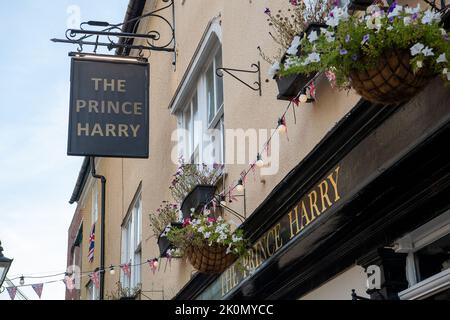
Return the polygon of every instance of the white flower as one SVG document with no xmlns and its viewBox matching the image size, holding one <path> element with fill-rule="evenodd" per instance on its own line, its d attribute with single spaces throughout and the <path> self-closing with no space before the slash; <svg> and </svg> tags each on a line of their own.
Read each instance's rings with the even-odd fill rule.
<svg viewBox="0 0 450 320">
<path fill-rule="evenodd" d="M 417 68 L 422 68 L 423 64 L 424 63 L 420 60 L 419 60 L 416 62 Z"/>
<path fill-rule="evenodd" d="M 393 30 L 393 26 L 391 25 L 390 25 L 385 29 L 389 31 Z"/>
<path fill-rule="evenodd" d="M 441 19 L 441 18 L 440 14 L 429 9 L 424 13 L 424 14 L 421 20 L 422 23 L 425 24 L 430 24 L 434 22 L 435 21 L 440 21 Z"/>
<path fill-rule="evenodd" d="M 420 4 L 419 2 L 415 8 L 411 7 L 405 7 L 405 13 L 409 14 L 410 15 L 414 15 L 412 14 L 419 13 L 420 11 Z"/>
<path fill-rule="evenodd" d="M 314 52 L 313 52 L 309 54 L 307 58 L 310 62 L 319 62 L 320 60 L 320 55 L 318 53 Z"/>
<path fill-rule="evenodd" d="M 407 17 L 409 16 L 405 17 L 404 16 L 403 21 L 404 25 L 408 25 L 411 24 L 411 20 L 412 21 L 411 17 Z"/>
<path fill-rule="evenodd" d="M 422 53 L 426 56 L 434 56 L 433 49 L 428 47 L 425 47 L 422 51 Z"/>
<path fill-rule="evenodd" d="M 392 18 L 400 15 L 400 14 L 403 9 L 404 8 L 400 5 L 396 5 L 393 10 L 393 11 L 388 14 L 388 18 Z"/>
<path fill-rule="evenodd" d="M 414 56 L 421 53 L 423 48 L 424 48 L 424 45 L 420 43 L 417 43 L 410 48 L 411 54 L 413 56 Z"/>
<path fill-rule="evenodd" d="M 367 7 L 366 12 L 368 14 L 373 14 L 377 12 L 380 12 L 381 9 L 380 8 L 378 5 L 369 5 L 371 6 Z"/>
<path fill-rule="evenodd" d="M 268 71 L 268 75 L 273 78 L 277 73 L 280 69 L 280 65 L 279 62 L 275 62 L 269 69 Z"/>
<path fill-rule="evenodd" d="M 308 36 L 309 43 L 310 41 L 311 43 L 317 40 L 318 38 L 318 36 L 317 31 L 312 31 Z"/>
<path fill-rule="evenodd" d="M 446 56 L 445 53 L 441 53 L 443 54 L 440 54 L 436 60 L 437 63 L 442 63 L 447 62 Z"/>
<path fill-rule="evenodd" d="M 227 248 L 226 253 L 227 254 L 228 254 L 232 252 L 231 246 L 231 242 Z"/>
<path fill-rule="evenodd" d="M 237 237 L 234 233 L 232 236 L 232 240 L 233 242 L 237 242 L 242 241 L 242 237 Z"/>
<path fill-rule="evenodd" d="M 204 227 L 202 226 L 201 226 L 197 229 L 198 231 L 199 232 L 203 232 L 204 231 Z"/>
<path fill-rule="evenodd" d="M 327 18 L 326 19 L 326 24 L 329 26 L 335 27 L 339 24 L 340 20 L 346 21 L 349 17 L 347 10 L 347 8 L 342 9 L 344 8 L 335 7 L 330 12 Z"/>
<path fill-rule="evenodd" d="M 200 224 L 200 221 L 198 219 L 194 219 L 191 221 L 191 225 L 195 226 Z"/>
<path fill-rule="evenodd" d="M 328 29 L 322 28 L 321 28 L 322 35 L 323 33 L 325 37 L 327 42 L 333 42 L 335 40 L 334 33 L 334 32 L 326 30 Z"/>
<path fill-rule="evenodd" d="M 223 219 L 220 215 L 216 220 L 219 222 L 223 220 Z"/>
<path fill-rule="evenodd" d="M 446 35 L 447 37 L 447 32 L 444 28 L 440 28 L 441 34 L 441 35 L 445 37 Z"/>
<path fill-rule="evenodd" d="M 209 209 L 205 209 L 203 212 L 203 215 L 206 216 L 207 216 L 211 213 Z"/>
<path fill-rule="evenodd" d="M 295 36 L 291 43 L 291 45 L 286 52 L 287 54 L 292 55 L 296 55 L 298 51 L 298 48 L 300 44 L 300 40 L 301 40 L 299 36 Z"/>
<path fill-rule="evenodd" d="M 206 239 L 210 238 L 211 234 L 211 232 L 207 232 L 205 233 L 204 234 L 204 238 Z"/>
<path fill-rule="evenodd" d="M 193 213 L 195 210 L 195 208 L 190 208 L 190 211 Z"/>
<path fill-rule="evenodd" d="M 289 56 L 286 60 L 284 64 L 285 69 L 288 69 L 293 66 L 297 63 L 297 59 L 295 57 Z"/>
</svg>

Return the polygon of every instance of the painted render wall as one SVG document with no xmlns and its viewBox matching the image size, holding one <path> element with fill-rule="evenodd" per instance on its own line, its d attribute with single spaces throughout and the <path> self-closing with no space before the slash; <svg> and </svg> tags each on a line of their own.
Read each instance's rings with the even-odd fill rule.
<svg viewBox="0 0 450 320">
<path fill-rule="evenodd" d="M 101 158 L 96 172 L 107 177 L 106 218 L 106 266 L 120 264 L 121 225 L 140 183 L 142 183 L 143 216 L 142 227 L 142 260 L 159 256 L 156 240 L 149 225 L 148 213 L 157 209 L 162 200 L 171 200 L 168 187 L 177 165 L 171 161 L 172 148 L 171 135 L 177 126 L 176 117 L 170 113 L 169 104 L 189 64 L 209 21 L 216 16 L 220 17 L 222 32 L 223 67 L 248 69 L 253 62 L 261 61 L 262 96 L 248 89 L 229 76 L 224 76 L 224 98 L 225 128 L 260 129 L 276 128 L 278 118 L 287 106 L 287 101 L 277 101 L 277 88 L 274 80 L 266 81 L 269 65 L 259 56 L 258 45 L 268 54 L 277 52 L 277 48 L 268 34 L 269 28 L 264 9 L 269 6 L 274 11 L 282 7 L 287 8 L 289 2 L 276 0 L 175 0 L 177 49 L 176 71 L 172 65 L 173 53 L 153 52 L 149 56 L 150 68 L 150 155 L 148 159 L 125 159 Z M 355 93 L 333 90 L 323 76 L 317 80 L 317 103 L 296 106 L 296 125 L 291 110 L 287 114 L 288 139 L 280 135 L 280 166 L 277 175 L 260 177 L 258 169 L 254 180 L 250 173 L 246 187 L 248 216 L 258 206 L 291 169 L 301 161 L 339 120 L 358 102 L 359 98 Z M 166 260 L 161 261 L 161 269 L 154 275 L 146 265 L 142 266 L 143 291 L 164 290 L 164 299 L 170 299 L 186 284 L 193 272 L 192 267 L 183 259 L 173 259 L 170 266 L 165 269 Z M 231 184 L 248 165 L 240 164 L 226 165 L 226 185 Z M 152 30 L 165 30 L 160 21 L 151 20 L 140 25 L 140 33 Z M 119 271 L 113 276 L 106 274 L 105 294 L 114 289 L 119 277 Z M 332 290 L 327 293 L 320 288 L 304 297 L 341 297 L 338 293 Z M 161 300 L 162 294 L 157 292 L 145 292 L 148 298 Z M 355 267 L 342 276 L 354 276 L 358 279 L 360 270 Z M 156 1 L 158 7 L 162 5 L 160 0 L 147 2 L 144 12 L 149 12 Z M 88 238 L 91 224 L 85 219 L 83 234 Z M 232 205 L 233 209 L 243 212 L 242 201 Z M 83 269 L 90 269 L 87 256 L 83 254 Z M 83 204 L 85 208 L 90 208 L 90 191 Z M 253 75 L 243 76 L 251 83 L 255 80 Z M 97 251 L 99 247 L 99 236 L 100 224 L 97 228 Z M 87 252 L 88 241 L 83 241 L 83 252 Z M 342 290 L 343 297 L 351 297 L 348 291 Z M 86 297 L 84 286 L 87 282 L 83 281 L 82 298 Z M 247 164 L 256 158 L 256 153 L 251 159 L 247 159 Z M 98 265 L 98 253 L 93 265 Z"/>
</svg>

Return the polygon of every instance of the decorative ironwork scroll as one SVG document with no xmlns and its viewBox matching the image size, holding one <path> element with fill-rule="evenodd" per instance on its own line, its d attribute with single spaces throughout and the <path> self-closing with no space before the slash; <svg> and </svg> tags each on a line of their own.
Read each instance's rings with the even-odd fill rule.
<svg viewBox="0 0 450 320">
<path fill-rule="evenodd" d="M 135 49 L 139 51 L 139 56 L 143 57 L 143 50 L 156 51 L 175 52 L 175 19 L 174 0 L 162 0 L 166 5 L 158 9 L 118 24 L 112 24 L 108 22 L 100 21 L 89 21 L 81 23 L 79 29 L 67 29 L 65 35 L 66 39 L 51 39 L 51 41 L 58 43 L 66 43 L 78 45 L 78 52 L 83 52 L 85 46 L 93 46 L 93 53 L 97 52 L 98 47 L 105 47 L 110 51 L 114 49 L 127 50 Z M 145 33 L 136 33 L 140 22 L 151 18 L 156 18 L 161 20 L 169 29 L 170 36 L 163 40 L 160 32 L 156 30 L 152 30 Z M 172 8 L 172 22 L 163 16 L 162 11 Z M 123 32 L 123 27 L 132 23 L 132 32 Z M 134 44 L 133 39 L 145 39 L 144 44 Z M 96 30 L 88 29 L 88 27 L 99 27 L 104 29 Z"/>
<path fill-rule="evenodd" d="M 222 72 L 225 72 L 249 88 L 254 91 L 258 91 L 260 96 L 262 95 L 261 82 L 260 63 L 259 60 L 257 64 L 253 64 L 250 66 L 256 70 L 247 70 L 228 68 L 217 68 L 216 71 L 216 75 L 220 77 L 223 77 L 224 73 Z M 254 86 L 251 85 L 237 77 L 233 72 L 248 73 L 256 73 L 258 76 L 258 80 L 254 82 Z"/>
</svg>

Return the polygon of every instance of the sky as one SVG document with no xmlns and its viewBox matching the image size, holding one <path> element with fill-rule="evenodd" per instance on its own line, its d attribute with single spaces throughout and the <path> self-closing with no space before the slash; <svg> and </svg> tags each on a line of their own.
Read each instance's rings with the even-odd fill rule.
<svg viewBox="0 0 450 320">
<path fill-rule="evenodd" d="M 0 86 L 0 236 L 5 256 L 14 259 L 7 278 L 14 278 L 21 275 L 38 276 L 64 272 L 66 268 L 67 231 L 77 204 L 70 205 L 68 201 L 73 190 L 83 158 L 67 156 L 67 141 L 70 65 L 69 51 L 76 51 L 76 46 L 68 44 L 57 44 L 50 42 L 51 38 L 63 38 L 67 27 L 78 27 L 78 21 L 99 20 L 114 23 L 122 22 L 129 0 L 21 0 L 17 1 L 0 1 Z M 51 284 L 44 284 L 42 299 L 64 299 L 64 285 L 61 280 Z M 30 299 L 39 299 L 30 286 L 18 288 Z M 25 284 L 63 279 L 59 276 L 45 279 L 25 279 Z M 0 296 L 0 300 L 9 298 L 6 289 Z M 19 285 L 19 278 L 14 283 Z"/>
</svg>

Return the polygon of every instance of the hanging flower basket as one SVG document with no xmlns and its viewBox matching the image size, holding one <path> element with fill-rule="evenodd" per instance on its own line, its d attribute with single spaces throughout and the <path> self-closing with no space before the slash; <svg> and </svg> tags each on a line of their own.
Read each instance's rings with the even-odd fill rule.
<svg viewBox="0 0 450 320">
<path fill-rule="evenodd" d="M 412 97 L 424 87 L 434 75 L 429 68 L 423 67 L 416 72 L 414 72 L 410 62 L 410 53 L 406 50 L 399 50 L 393 49 L 384 53 L 375 67 L 363 71 L 355 70 L 350 72 L 351 85 L 357 93 L 367 100 L 384 104 L 391 104 L 400 103 L 408 100 Z"/>
<path fill-rule="evenodd" d="M 210 246 L 206 243 L 202 246 L 191 246 L 186 249 L 186 254 L 189 261 L 195 269 L 202 273 L 212 274 L 216 273 L 220 273 L 226 270 L 237 258 L 235 254 L 231 253 L 227 253 L 227 247 L 222 245 L 214 244 Z"/>
<path fill-rule="evenodd" d="M 174 246 L 171 241 L 167 238 L 167 234 L 170 229 L 174 228 L 178 228 L 178 229 L 182 227 L 182 223 L 174 222 L 172 223 L 171 223 L 170 227 L 167 227 L 159 236 L 157 241 L 160 253 L 160 257 L 167 257 L 167 253 L 169 250 L 174 248 Z"/>
<path fill-rule="evenodd" d="M 181 205 L 181 210 L 183 214 L 183 218 L 189 218 L 192 213 L 192 207 L 196 211 L 201 208 L 208 204 L 213 198 L 215 193 L 216 187 L 213 185 L 196 185 L 192 191 L 186 196 Z"/>
<path fill-rule="evenodd" d="M 415 7 L 402 6 L 394 2 L 387 9 L 377 4 L 368 7 L 364 16 L 351 16 L 345 8 L 334 7 L 326 19 L 327 29 L 322 29 L 318 37 L 304 37 L 300 44 L 302 51 L 300 56 L 291 56 L 288 64 L 283 66 L 278 74 L 286 76 L 324 71 L 332 86 L 347 89 L 351 87 L 366 100 L 382 104 L 396 104 L 406 102 L 425 87 L 431 78 L 440 74 L 445 82 L 450 82 L 450 37 L 441 18 L 442 14 L 431 9 L 421 12 L 419 4 Z"/>
<path fill-rule="evenodd" d="M 200 272 L 209 274 L 222 272 L 232 264 L 237 258 L 245 255 L 248 250 L 247 242 L 243 237 L 243 230 L 239 229 L 233 230 L 232 226 L 221 217 L 216 218 L 203 215 L 199 215 L 192 218 L 186 218 L 181 229 L 173 229 L 169 230 L 167 237 L 179 248 L 183 251 L 194 268 Z"/>
</svg>

